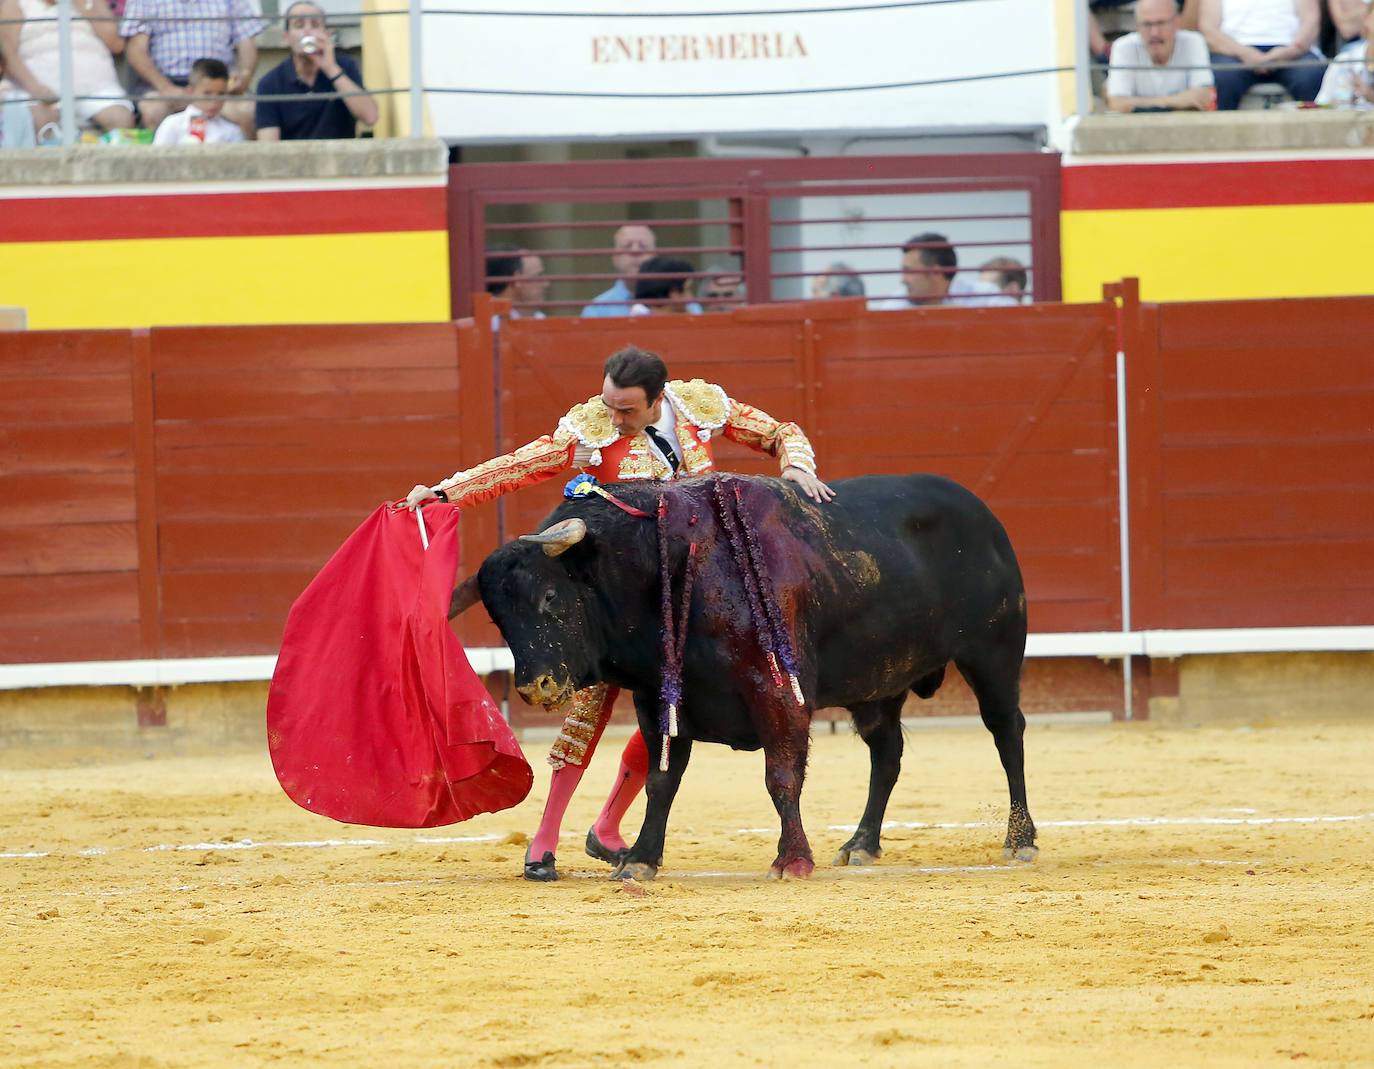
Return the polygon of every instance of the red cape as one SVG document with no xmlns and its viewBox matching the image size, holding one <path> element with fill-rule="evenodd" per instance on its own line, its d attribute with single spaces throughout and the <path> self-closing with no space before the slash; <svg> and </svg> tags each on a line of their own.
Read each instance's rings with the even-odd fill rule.
<svg viewBox="0 0 1374 1069">
<path fill-rule="evenodd" d="M 458 561 L 457 507 L 436 503 L 423 509 L 430 547 L 423 549 L 414 512 L 385 505 L 377 509 L 344 543 L 293 605 L 288 617 L 267 704 L 268 743 L 276 776 L 289 798 L 308 810 L 347 823 L 392 827 L 433 827 L 512 807 L 524 799 L 532 787 L 533 773 L 504 718 L 471 667 L 446 618 Z"/>
</svg>

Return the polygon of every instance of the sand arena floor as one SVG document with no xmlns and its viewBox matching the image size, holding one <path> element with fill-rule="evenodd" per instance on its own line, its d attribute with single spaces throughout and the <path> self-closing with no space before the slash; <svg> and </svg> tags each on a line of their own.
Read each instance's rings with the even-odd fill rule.
<svg viewBox="0 0 1374 1069">
<path fill-rule="evenodd" d="M 868 768 L 863 745 L 851 735 L 818 735 L 802 809 L 820 865 L 811 881 L 764 882 L 778 833 L 758 756 L 699 746 L 674 811 L 664 871 L 656 883 L 621 887 L 580 851 L 580 840 L 614 771 L 612 739 L 590 771 L 560 851 L 563 882 L 531 885 L 516 875 L 547 784 L 540 743 L 526 747 L 538 770 L 535 794 L 515 810 L 421 833 L 342 826 L 295 808 L 277 788 L 265 753 L 92 763 L 15 749 L 0 755 L 0 1066 L 837 1066 L 1371 1066 L 1374 1050 L 1374 723 L 1234 728 L 1033 725 L 1028 735 L 1029 792 L 1043 854 L 1034 866 L 1002 861 L 1005 781 L 981 726 L 913 729 L 881 864 L 871 869 L 832 869 L 827 863 L 861 810 Z"/>
</svg>

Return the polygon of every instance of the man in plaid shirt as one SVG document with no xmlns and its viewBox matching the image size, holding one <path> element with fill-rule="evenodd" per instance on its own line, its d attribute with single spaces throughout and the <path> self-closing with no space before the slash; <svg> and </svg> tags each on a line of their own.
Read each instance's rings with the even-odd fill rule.
<svg viewBox="0 0 1374 1069">
<path fill-rule="evenodd" d="M 192 64 L 201 57 L 219 59 L 230 68 L 229 94 L 245 94 L 257 65 L 257 49 L 253 39 L 265 27 L 248 0 L 128 0 L 119 32 L 127 40 L 126 60 L 139 77 L 133 88 L 143 127 L 152 131 L 169 114 L 183 110 L 190 101 L 177 99 L 184 96 Z M 253 137 L 253 104 L 241 100 L 225 105 L 223 114 L 242 128 L 246 137 Z M 175 98 L 170 100 L 146 99 L 150 96 Z"/>
</svg>

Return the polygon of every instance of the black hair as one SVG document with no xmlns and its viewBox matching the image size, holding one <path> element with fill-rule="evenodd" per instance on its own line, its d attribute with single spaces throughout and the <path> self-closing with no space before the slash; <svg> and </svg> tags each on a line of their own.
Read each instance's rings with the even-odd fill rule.
<svg viewBox="0 0 1374 1069">
<path fill-rule="evenodd" d="M 211 79 L 229 80 L 229 71 L 227 65 L 219 59 L 206 57 L 195 60 L 190 70 L 188 80 L 191 84 L 201 80 Z"/>
<path fill-rule="evenodd" d="M 915 249 L 919 251 L 919 259 L 923 266 L 940 268 L 948 279 L 952 280 L 956 272 L 958 261 L 953 247 L 944 235 L 933 232 L 926 232 L 911 237 L 902 247 L 903 253 L 907 253 Z"/>
<path fill-rule="evenodd" d="M 637 386 L 643 388 L 648 402 L 653 403 L 662 394 L 667 377 L 667 367 L 659 355 L 631 346 L 617 351 L 605 361 L 603 372 L 618 387 L 625 389 Z"/>
<path fill-rule="evenodd" d="M 686 277 L 695 270 L 687 261 L 667 256 L 654 256 L 641 263 L 633 287 L 635 299 L 641 301 L 668 299 L 676 291 L 682 291 L 686 284 Z M 645 275 L 680 276 L 672 277 L 649 278 Z"/>
<path fill-rule="evenodd" d="M 486 279 L 485 288 L 489 294 L 498 295 L 510 285 L 512 280 L 520 271 L 522 254 L 517 246 L 510 244 L 499 244 L 487 249 L 485 264 Z"/>
</svg>

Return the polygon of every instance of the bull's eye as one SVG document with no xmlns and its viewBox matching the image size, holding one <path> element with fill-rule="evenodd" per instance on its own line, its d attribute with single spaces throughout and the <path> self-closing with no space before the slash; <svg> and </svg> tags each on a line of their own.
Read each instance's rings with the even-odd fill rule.
<svg viewBox="0 0 1374 1069">
<path fill-rule="evenodd" d="M 554 588 L 548 587 L 544 591 L 540 599 L 538 610 L 541 613 L 548 613 L 554 610 L 556 599 L 556 594 Z"/>
</svg>

